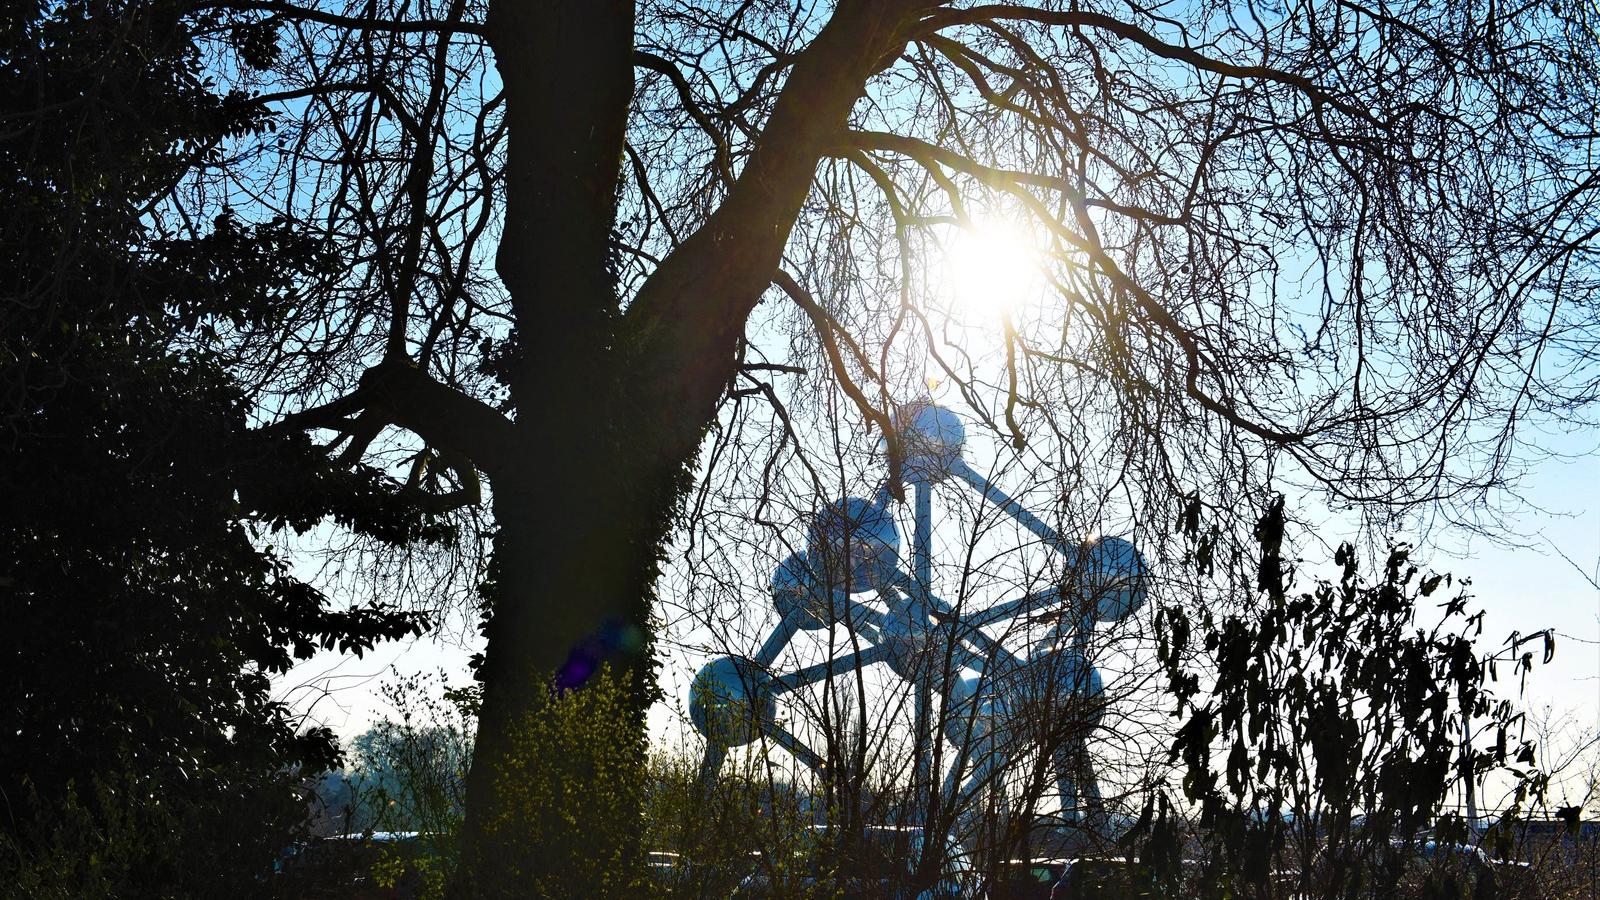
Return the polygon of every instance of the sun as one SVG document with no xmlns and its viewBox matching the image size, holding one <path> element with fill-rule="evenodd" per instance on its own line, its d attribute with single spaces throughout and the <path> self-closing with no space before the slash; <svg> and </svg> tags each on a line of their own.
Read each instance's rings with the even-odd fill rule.
<svg viewBox="0 0 1600 900">
<path fill-rule="evenodd" d="M 940 289 L 954 311 L 997 317 L 1011 315 L 1039 298 L 1044 288 L 1043 258 L 1038 237 L 1019 223 L 1003 220 L 980 220 L 960 229 L 947 244 Z"/>
</svg>

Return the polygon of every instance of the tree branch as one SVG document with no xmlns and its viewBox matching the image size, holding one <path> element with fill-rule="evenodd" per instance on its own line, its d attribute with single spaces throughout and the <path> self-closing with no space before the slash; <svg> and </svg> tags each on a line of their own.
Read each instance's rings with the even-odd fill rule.
<svg viewBox="0 0 1600 900">
<path fill-rule="evenodd" d="M 1136 26 L 1099 13 L 1084 11 L 1056 11 L 1005 5 L 987 5 L 963 9 L 938 11 L 924 20 L 922 33 L 929 33 L 953 26 L 991 23 L 999 19 L 1025 20 L 1045 25 L 1069 28 L 1084 27 L 1106 32 L 1138 45 L 1159 57 L 1184 63 L 1196 69 L 1243 80 L 1269 81 L 1295 88 L 1316 103 L 1326 105 L 1354 118 L 1367 122 L 1387 131 L 1389 127 L 1368 111 L 1339 98 L 1328 89 L 1307 77 L 1265 65 L 1239 65 L 1210 57 L 1191 48 L 1169 43 Z"/>
<path fill-rule="evenodd" d="M 904 455 L 903 443 L 889 413 L 875 408 L 850 376 L 838 347 L 834 333 L 835 325 L 832 319 L 800 284 L 785 271 L 779 269 L 774 272 L 772 279 L 807 315 L 824 347 L 832 370 L 841 388 L 867 419 L 877 425 L 883 434 L 887 445 L 888 475 L 891 492 L 899 499 L 903 499 L 901 471 Z"/>
<path fill-rule="evenodd" d="M 399 33 L 448 32 L 452 31 L 484 35 L 483 24 L 451 20 L 432 20 L 400 21 L 341 15 L 299 6 L 280 0 L 213 0 L 195 5 L 194 10 L 217 9 L 268 12 L 280 17 L 357 30 Z"/>
<path fill-rule="evenodd" d="M 456 389 L 434 380 L 409 361 L 386 361 L 369 369 L 363 377 L 358 392 L 369 397 L 368 406 L 383 409 L 394 424 L 412 431 L 434 446 L 461 454 L 492 477 L 510 470 L 517 462 L 515 425 L 488 405 Z"/>
<path fill-rule="evenodd" d="M 689 420 L 701 424 L 737 370 L 736 347 L 751 309 L 770 285 L 799 211 L 810 191 L 818 163 L 889 51 L 904 44 L 906 27 L 930 2 L 914 0 L 866 2 L 842 2 L 823 30 L 798 57 L 756 146 L 723 203 L 704 225 L 666 257 L 640 291 L 625 313 L 630 343 L 641 351 L 640 382 L 652 408 L 675 409 Z M 682 439 L 698 445 L 699 424 Z"/>
<path fill-rule="evenodd" d="M 432 460 L 426 459 L 427 450 L 418 462 L 419 469 L 403 491 L 403 496 L 425 511 L 438 516 L 457 509 L 479 505 L 481 501 L 481 485 L 476 468 L 469 459 L 456 451 L 442 450 Z M 422 470 L 437 463 L 455 474 L 460 483 L 459 488 L 443 493 L 433 493 L 421 487 Z"/>
<path fill-rule="evenodd" d="M 713 166 L 720 180 L 731 185 L 734 179 L 727 142 L 694 98 L 691 86 L 676 66 L 660 56 L 640 50 L 635 50 L 634 55 L 635 64 L 663 75 L 672 83 L 686 112 L 713 143 Z"/>
<path fill-rule="evenodd" d="M 429 377 L 408 361 L 387 361 L 367 370 L 356 390 L 331 402 L 289 415 L 261 429 L 273 433 L 336 427 L 358 438 L 369 430 L 374 434 L 384 425 L 391 424 L 406 428 L 447 453 L 458 453 L 492 476 L 507 469 L 514 460 L 514 424 L 485 403 Z M 362 414 L 352 421 L 349 414 L 358 412 Z"/>
</svg>

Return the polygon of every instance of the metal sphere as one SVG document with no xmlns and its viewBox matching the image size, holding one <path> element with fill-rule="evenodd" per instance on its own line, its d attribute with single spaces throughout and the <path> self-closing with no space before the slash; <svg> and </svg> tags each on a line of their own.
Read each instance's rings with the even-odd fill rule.
<svg viewBox="0 0 1600 900">
<path fill-rule="evenodd" d="M 827 627 L 830 617 L 823 586 L 819 582 L 804 553 L 797 553 L 787 558 L 774 572 L 771 582 L 771 592 L 774 605 L 780 617 L 787 618 L 792 614 L 797 615 L 797 624 L 801 629 L 814 630 Z"/>
<path fill-rule="evenodd" d="M 827 585 L 841 587 L 851 594 L 885 586 L 892 582 L 898 557 L 899 537 L 892 515 L 883 507 L 862 498 L 846 497 L 826 507 L 816 515 L 808 535 L 808 559 L 819 573 L 826 575 Z"/>
<path fill-rule="evenodd" d="M 1104 680 L 1099 670 L 1087 661 L 1079 650 L 1072 648 L 1063 648 L 1044 653 L 1029 661 L 1024 690 L 1036 708 L 1049 708 L 1057 710 L 1070 707 L 1080 707 L 1078 714 L 1091 727 L 1097 724 L 1103 713 Z"/>
<path fill-rule="evenodd" d="M 709 662 L 698 672 L 690 687 L 690 718 L 694 727 L 711 743 L 726 747 L 745 745 L 756 739 L 764 726 L 773 722 L 776 716 L 775 678 L 749 660 L 735 657 L 723 657 Z"/>
<path fill-rule="evenodd" d="M 942 729 L 947 740 L 956 747 L 970 747 L 988 738 L 1001 735 L 1009 718 L 1009 707 L 1001 692 L 997 692 L 991 679 L 985 676 L 967 676 L 951 681 L 949 692 L 945 699 Z"/>
<path fill-rule="evenodd" d="M 951 468 L 960 457 L 965 439 L 964 425 L 956 414 L 945 408 L 929 403 L 921 403 L 902 408 L 897 416 L 896 426 L 904 443 L 906 476 L 913 481 L 936 483 L 949 476 Z"/>
<path fill-rule="evenodd" d="M 1146 599 L 1149 570 L 1146 561 L 1133 544 L 1125 538 L 1107 536 L 1094 539 L 1083 545 L 1073 567 L 1077 576 L 1077 590 L 1083 598 L 1093 604 L 1094 617 L 1101 623 L 1113 623 L 1123 620 L 1142 607 Z"/>
<path fill-rule="evenodd" d="M 1103 678 L 1099 670 L 1087 661 L 1079 650 L 1070 648 L 1056 650 L 1036 659 L 1031 665 L 1042 668 L 1053 683 L 1058 694 L 1071 694 L 1093 698 L 1103 693 L 1105 687 Z"/>
<path fill-rule="evenodd" d="M 904 679 L 914 680 L 928 673 L 924 666 L 935 643 L 933 631 L 924 623 L 917 622 L 900 615 L 891 615 L 884 622 L 879 641 L 886 646 L 889 652 L 886 661 L 891 670 Z"/>
</svg>

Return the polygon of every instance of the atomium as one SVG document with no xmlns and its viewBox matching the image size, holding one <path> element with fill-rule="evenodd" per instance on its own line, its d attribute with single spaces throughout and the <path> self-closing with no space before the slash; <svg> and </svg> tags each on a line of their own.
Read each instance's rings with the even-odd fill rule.
<svg viewBox="0 0 1600 900">
<path fill-rule="evenodd" d="M 942 786 L 946 797 L 975 790 L 1013 762 L 1019 751 L 1017 735 L 1025 717 L 1071 717 L 1082 736 L 1051 752 L 1065 819 L 1077 822 L 1100 802 L 1086 735 L 1103 714 L 1104 679 L 1090 659 L 1090 640 L 1096 625 L 1124 621 L 1144 604 L 1151 571 L 1133 543 L 1121 537 L 1098 537 L 1081 543 L 1068 541 L 962 460 L 965 430 L 954 412 L 924 402 L 902 409 L 895 418 L 906 453 L 903 473 L 915 491 L 910 573 L 901 569 L 900 537 L 885 489 L 875 498 L 846 497 L 822 507 L 808 529 L 805 550 L 784 560 L 771 576 L 770 595 L 781 621 L 751 658 L 722 657 L 705 664 L 690 687 L 690 720 L 707 741 L 701 778 L 713 779 L 728 750 L 765 736 L 820 774 L 825 761 L 779 722 L 776 705 L 784 693 L 881 662 L 917 689 L 915 737 L 927 749 L 942 736 L 957 752 Z M 1056 586 L 961 615 L 932 591 L 932 486 L 952 477 L 973 489 L 1060 555 L 1065 578 Z M 769 669 L 797 633 L 840 625 L 854 634 L 853 652 L 779 675 Z M 1046 639 L 1015 652 L 983 630 L 986 626 L 1045 614 L 1058 622 Z M 883 602 L 886 612 L 858 598 L 870 592 Z M 927 770 L 920 770 L 914 783 L 933 790 Z M 942 712 L 934 726 L 934 698 Z"/>
</svg>

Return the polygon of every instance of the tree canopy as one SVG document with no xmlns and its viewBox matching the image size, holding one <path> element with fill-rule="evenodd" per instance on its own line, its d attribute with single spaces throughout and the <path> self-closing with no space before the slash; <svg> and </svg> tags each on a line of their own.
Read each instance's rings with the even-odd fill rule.
<svg viewBox="0 0 1600 900">
<path fill-rule="evenodd" d="M 253 430 L 254 405 L 217 356 L 216 332 L 228 323 L 272 321 L 297 295 L 296 285 L 333 265 L 318 243 L 282 220 L 247 222 L 222 209 L 183 239 L 151 233 L 147 212 L 196 167 L 216 163 L 219 143 L 268 128 L 268 111 L 218 91 L 204 69 L 202 47 L 230 35 L 229 18 L 176 3 L 67 3 L 33 10 L 0 28 L 6 70 L 0 196 L 13 213 L 0 230 L 0 546 L 0 599 L 10 635 L 0 661 L 4 825 L 6 880 L 25 892 L 207 892 L 253 883 L 304 814 L 292 791 L 299 777 L 337 764 L 340 749 L 328 729 L 302 727 L 297 713 L 276 700 L 269 679 L 322 647 L 361 653 L 378 641 L 420 633 L 423 619 L 392 605 L 337 606 L 295 574 L 270 543 L 272 533 L 334 519 L 395 545 L 446 537 L 371 467 L 334 466 L 306 436 Z M 76 809 L 117 845 L 70 843 Z M 56 867 L 60 882 L 31 882 Z"/>
</svg>

